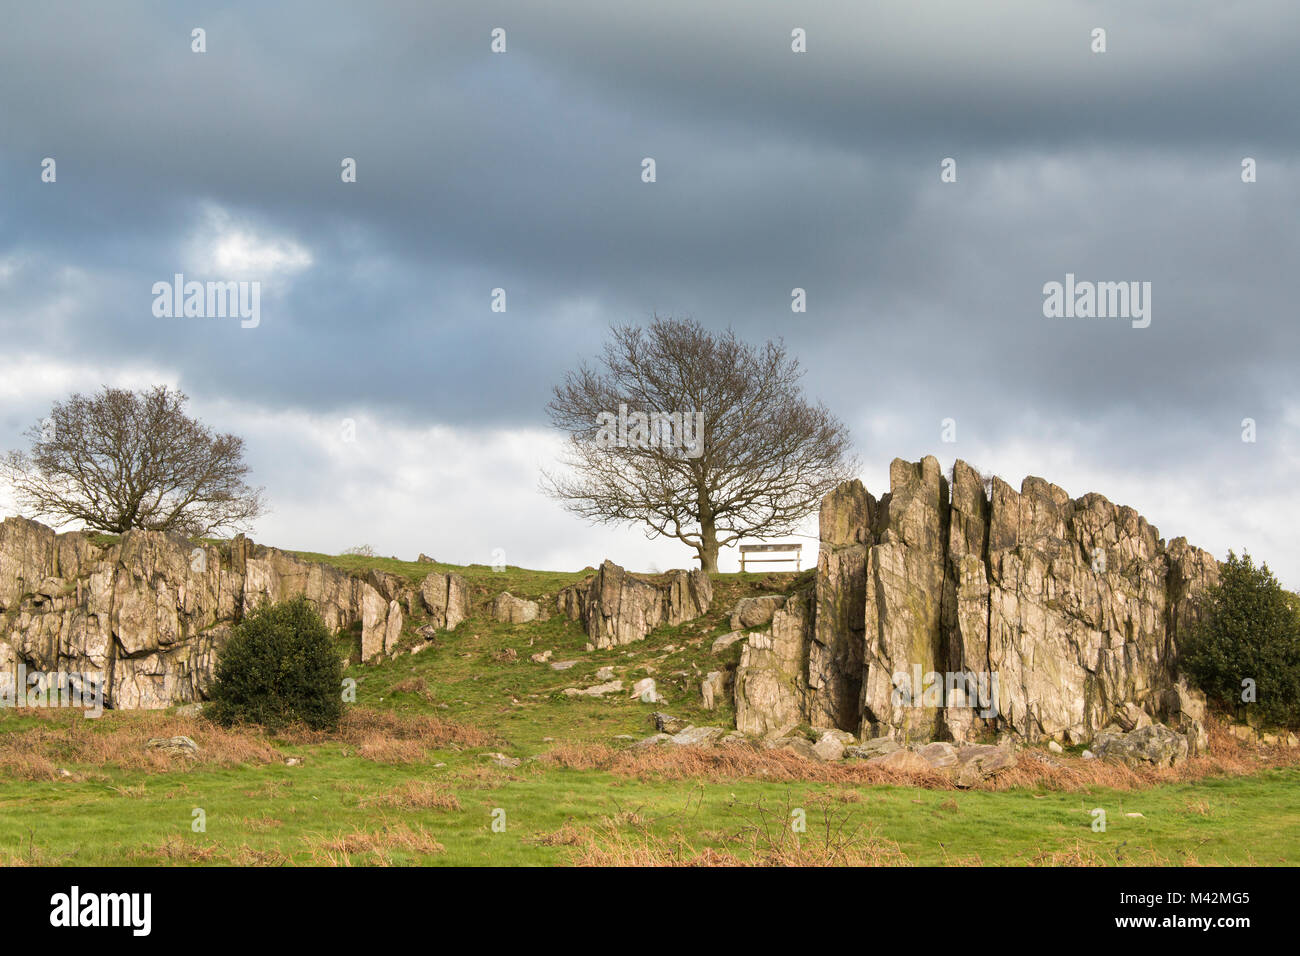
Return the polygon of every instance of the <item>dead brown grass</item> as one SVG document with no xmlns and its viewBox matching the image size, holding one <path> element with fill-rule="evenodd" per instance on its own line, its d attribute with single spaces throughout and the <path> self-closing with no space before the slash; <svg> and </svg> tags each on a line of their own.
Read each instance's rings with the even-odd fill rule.
<svg viewBox="0 0 1300 956">
<path fill-rule="evenodd" d="M 120 712 L 97 719 L 86 719 L 78 712 L 35 710 L 16 711 L 17 715 L 38 719 L 39 725 L 0 734 L 0 770 L 2 774 L 28 780 L 53 780 L 66 777 L 61 771 L 77 766 L 109 766 L 152 773 L 186 771 L 195 765 L 228 767 L 249 764 L 265 764 L 280 758 L 276 751 L 261 737 L 244 730 L 220 728 L 205 721 L 156 712 Z M 190 736 L 201 748 L 195 757 L 175 757 L 145 747 L 149 738 Z M 84 775 L 69 771 L 74 779 Z"/>
<path fill-rule="evenodd" d="M 419 676 L 407 678 L 392 685 L 390 691 L 395 693 L 397 692 L 414 693 L 423 695 L 427 693 L 428 689 L 427 683 L 425 679 Z"/>
<path fill-rule="evenodd" d="M 581 866 L 627 866 L 650 867 L 691 866 L 721 867 L 736 866 L 811 867 L 836 866 L 910 866 L 910 861 L 896 842 L 880 837 L 874 829 L 857 820 L 849 809 L 822 806 L 820 819 L 807 820 L 807 830 L 797 833 L 791 826 L 792 805 L 788 794 L 784 805 L 772 805 L 760 800 L 748 808 L 747 821 L 735 832 L 721 840 L 723 847 L 695 847 L 678 829 L 665 838 L 652 833 L 642 826 L 621 827 L 609 822 L 579 843 L 572 862 Z"/>
<path fill-rule="evenodd" d="M 395 854 L 400 853 L 415 856 L 427 856 L 444 852 L 444 848 L 423 826 L 412 827 L 405 823 L 386 822 L 377 830 L 355 830 L 330 836 L 310 835 L 305 841 L 316 864 L 331 866 L 355 866 L 354 857 L 361 857 L 360 864 L 390 866 L 394 864 Z"/>
<path fill-rule="evenodd" d="M 171 835 L 159 844 L 134 850 L 129 854 L 132 859 L 154 862 L 162 862 L 184 864 L 220 862 L 224 858 L 221 846 L 216 843 L 195 843 L 177 835 Z"/>
<path fill-rule="evenodd" d="M 569 744 L 552 749 L 542 758 L 569 769 L 599 769 L 634 778 L 667 780 L 702 779 L 717 781 L 732 779 L 755 779 L 779 782 L 810 782 L 840 784 L 911 784 L 949 790 L 954 785 L 940 771 L 910 774 L 886 768 L 848 763 L 815 763 L 788 751 L 773 751 L 742 744 L 735 744 L 713 748 L 681 747 L 668 745 L 643 749 L 618 750 L 602 745 Z"/>
<path fill-rule="evenodd" d="M 1176 857 L 1163 854 L 1150 847 L 1126 842 L 1118 846 L 1088 846 L 1077 840 L 1073 846 L 1062 847 L 1025 854 L 1007 861 L 1007 865 L 1038 867 L 1094 867 L 1139 866 L 1162 867 L 1201 865 L 1193 852 L 1189 850 Z M 945 854 L 945 865 L 954 866 L 982 867 L 988 865 L 977 855 L 954 857 Z"/>
<path fill-rule="evenodd" d="M 456 794 L 428 781 L 409 781 L 401 786 L 383 793 L 362 797 L 358 805 L 363 808 L 376 807 L 409 810 L 436 809 L 441 810 L 461 810 L 461 804 Z"/>
<path fill-rule="evenodd" d="M 631 778 L 668 780 L 691 779 L 753 779 L 784 782 L 798 781 L 847 785 L 904 785 L 936 790 L 957 790 L 952 777 L 941 771 L 899 771 L 858 762 L 822 763 L 808 761 L 789 751 L 772 751 L 741 743 L 707 749 L 666 745 L 641 749 L 616 749 L 603 744 L 566 744 L 554 746 L 542 759 L 556 765 L 579 770 L 603 770 Z M 1071 792 L 1103 787 L 1124 791 L 1209 778 L 1253 774 L 1266 769 L 1300 767 L 1300 750 L 1272 748 L 1265 751 L 1245 746 L 1217 723 L 1210 727 L 1210 753 L 1187 760 L 1173 768 L 1129 768 L 1117 763 L 1056 755 L 1050 764 L 1034 758 L 1030 752 L 1022 753 L 1018 765 L 978 784 L 976 789 L 996 790 L 1029 789 Z"/>
<path fill-rule="evenodd" d="M 268 850 L 260 850 L 249 846 L 244 843 L 226 855 L 227 861 L 234 866 L 255 866 L 259 867 L 286 866 L 293 862 L 290 857 L 277 848 Z"/>
<path fill-rule="evenodd" d="M 280 735 L 281 739 L 294 743 L 316 743 L 339 740 L 359 747 L 380 737 L 401 741 L 415 741 L 430 749 L 441 749 L 451 747 L 484 747 L 492 745 L 496 740 L 494 735 L 483 730 L 430 715 L 410 715 L 388 710 L 356 707 L 346 709 L 338 731 L 334 732 L 313 731 L 300 727 Z"/>
<path fill-rule="evenodd" d="M 111 712 L 99 719 L 86 719 L 77 711 L 35 709 L 0 712 L 0 732 L 7 718 L 35 718 L 37 725 L 0 733 L 0 775 L 30 781 L 67 779 L 80 780 L 94 775 L 83 768 L 108 766 L 150 773 L 185 772 L 195 766 L 220 767 L 267 764 L 284 759 L 272 743 L 273 738 L 257 727 L 223 728 L 202 719 L 152 711 Z M 430 749 L 490 746 L 496 741 L 493 734 L 428 715 L 408 715 L 365 708 L 350 708 L 336 732 L 313 731 L 303 727 L 291 728 L 273 739 L 291 744 L 314 744 L 338 740 L 353 747 L 361 758 L 391 765 L 422 761 Z M 149 738 L 188 736 L 200 746 L 197 756 L 175 757 L 145 747 Z"/>
<path fill-rule="evenodd" d="M 588 838 L 587 831 L 567 823 L 557 830 L 537 838 L 533 842 L 545 846 L 579 846 L 584 844 Z"/>
<path fill-rule="evenodd" d="M 188 865 L 203 864 L 268 867 L 289 865 L 293 860 L 277 847 L 267 850 L 259 849 L 243 844 L 230 848 L 218 842 L 195 843 L 177 835 L 172 835 L 160 843 L 134 850 L 129 853 L 129 859 L 140 862 Z"/>
<path fill-rule="evenodd" d="M 245 817 L 242 821 L 242 828 L 250 832 L 263 832 L 281 827 L 283 826 L 283 821 L 265 814 L 260 817 Z"/>
<path fill-rule="evenodd" d="M 356 753 L 361 759 L 381 764 L 392 765 L 400 765 L 424 762 L 428 754 L 428 749 L 418 741 L 394 739 L 375 734 L 365 738 L 358 743 Z"/>
</svg>

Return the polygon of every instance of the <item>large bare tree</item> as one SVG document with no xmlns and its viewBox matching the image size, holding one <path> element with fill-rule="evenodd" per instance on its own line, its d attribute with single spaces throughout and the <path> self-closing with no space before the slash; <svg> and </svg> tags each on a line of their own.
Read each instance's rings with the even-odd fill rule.
<svg viewBox="0 0 1300 956">
<path fill-rule="evenodd" d="M 107 387 L 89 398 L 78 393 L 54 405 L 48 417 L 25 434 L 33 442 L 29 453 L 13 451 L 0 460 L 0 470 L 10 482 L 18 502 L 29 514 L 63 523 L 79 521 L 91 529 L 117 534 L 135 528 L 172 531 L 194 537 L 243 529 L 264 510 L 261 490 L 250 488 L 244 480 L 250 470 L 243 460 L 243 440 L 231 434 L 218 435 L 185 414 L 186 395 L 162 386 L 139 392 Z"/>
<path fill-rule="evenodd" d="M 596 522 L 645 524 L 648 537 L 669 536 L 694 548 L 705 571 L 716 571 L 719 550 L 746 537 L 763 539 L 790 534 L 836 484 L 857 473 L 858 463 L 850 457 L 848 429 L 822 405 L 806 402 L 799 383 L 803 372 L 780 340 L 757 348 L 740 341 L 731 330 L 715 335 L 693 320 L 655 317 L 648 327 L 614 326 L 597 369 L 583 365 L 558 386 L 548 407 L 553 424 L 569 434 L 566 459 L 559 474 L 544 473 L 543 489 L 573 512 Z"/>
</svg>

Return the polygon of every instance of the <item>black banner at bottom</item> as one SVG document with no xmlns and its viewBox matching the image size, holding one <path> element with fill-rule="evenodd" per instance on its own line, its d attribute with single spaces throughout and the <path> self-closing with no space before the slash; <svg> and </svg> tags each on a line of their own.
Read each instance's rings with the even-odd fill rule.
<svg viewBox="0 0 1300 956">
<path fill-rule="evenodd" d="M 235 943 L 282 933 L 296 943 L 373 941 L 376 929 L 423 931 L 450 923 L 508 930 L 519 920 L 572 919 L 576 909 L 592 908 L 611 920 L 653 920 L 655 914 L 697 904 L 717 913 L 739 904 L 761 918 L 731 920 L 727 933 L 731 944 L 750 927 L 764 933 L 776 901 L 794 918 L 804 906 L 853 920 L 874 909 L 890 924 L 912 934 L 935 933 L 939 943 L 981 912 L 1011 920 L 1017 935 L 1038 928 L 1069 932 L 1072 941 L 1135 935 L 1184 939 L 1189 933 L 1227 943 L 1262 928 L 1278 932 L 1292 914 L 1284 899 L 1288 875 L 1260 869 L 884 869 L 845 874 L 842 870 L 696 869 L 664 874 L 642 870 L 464 869 L 441 873 L 409 869 L 74 869 L 0 869 L 0 890 L 9 938 L 33 942 L 73 936 L 86 943 L 101 937 L 127 943 L 176 942 Z"/>
</svg>

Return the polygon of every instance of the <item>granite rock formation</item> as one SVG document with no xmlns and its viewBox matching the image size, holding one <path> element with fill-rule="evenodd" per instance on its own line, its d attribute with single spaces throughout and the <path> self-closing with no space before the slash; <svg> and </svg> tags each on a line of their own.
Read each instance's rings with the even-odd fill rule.
<svg viewBox="0 0 1300 956">
<path fill-rule="evenodd" d="M 675 626 L 700 616 L 708 611 L 713 597 L 711 580 L 705 572 L 678 570 L 668 572 L 665 584 L 654 584 L 634 576 L 607 559 L 595 575 L 587 581 L 565 588 L 558 594 L 556 604 L 560 613 L 581 622 L 592 644 L 601 649 L 640 641 L 653 629 L 662 625 Z"/>
<path fill-rule="evenodd" d="M 106 705 L 119 709 L 156 708 L 201 699 L 212 676 L 216 653 L 234 626 L 263 601 L 274 602 L 301 595 L 308 597 L 329 628 L 337 630 L 361 623 L 361 658 L 368 661 L 393 652 L 407 616 L 422 612 L 436 629 L 452 628 L 468 614 L 468 587 L 458 574 L 429 574 L 418 591 L 398 576 L 374 572 L 364 578 L 238 537 L 225 548 L 195 545 L 185 538 L 160 532 L 129 531 L 111 545 L 97 545 L 93 536 L 80 532 L 58 534 L 41 523 L 10 517 L 0 524 L 0 674 L 12 674 L 20 662 L 29 671 L 103 674 Z"/>
<path fill-rule="evenodd" d="M 1204 701 L 1178 678 L 1177 639 L 1198 616 L 1205 591 L 1217 580 L 1218 564 L 1212 556 L 1179 538 L 1168 543 L 1136 512 L 1093 493 L 1076 499 L 1041 478 L 1026 478 L 1019 491 L 958 461 L 949 482 L 932 456 L 915 463 L 895 459 L 890 468 L 890 491 L 877 500 L 858 481 L 846 482 L 824 499 L 820 515 L 821 545 L 815 583 L 805 594 L 792 596 L 767 631 L 749 636 L 735 682 L 738 729 L 750 733 L 770 733 L 798 723 L 853 732 L 864 739 L 885 735 L 909 739 L 977 740 L 1008 731 L 1025 740 L 1089 741 L 1101 731 L 1132 730 L 1134 711 L 1171 723 L 1197 748 L 1204 746 Z"/>
</svg>

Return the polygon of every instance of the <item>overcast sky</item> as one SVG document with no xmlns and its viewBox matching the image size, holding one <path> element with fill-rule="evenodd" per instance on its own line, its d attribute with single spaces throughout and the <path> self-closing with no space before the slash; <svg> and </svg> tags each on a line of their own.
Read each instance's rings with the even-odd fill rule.
<svg viewBox="0 0 1300 956">
<path fill-rule="evenodd" d="M 245 436 L 249 461 L 274 510 L 255 526 L 255 539 L 287 548 L 334 551 L 362 543 L 408 559 L 421 550 L 443 560 L 573 569 L 608 558 L 638 569 L 692 566 L 688 548 L 577 520 L 538 493 L 539 468 L 553 464 L 559 444 L 544 415 L 551 385 L 600 349 L 609 325 L 677 314 L 758 342 L 781 335 L 806 368 L 806 389 L 849 424 L 872 493 L 884 492 L 891 458 L 963 458 L 1016 484 L 1028 473 L 1137 508 L 1168 538 L 1184 535 L 1223 558 L 1230 547 L 1265 558 L 1289 587 L 1300 587 L 1300 516 L 1294 498 L 1300 447 L 1296 273 L 1300 258 L 1300 6 L 1290 0 L 1112 3 L 1059 0 L 624 4 L 551 0 L 546 3 L 39 3 L 11 9 L 0 32 L 0 449 L 22 446 L 20 435 L 69 392 L 164 382 L 182 388 L 207 424 Z M 151 287 L 180 271 L 190 280 L 259 280 L 262 320 L 155 317 Z M 1045 318 L 1043 285 L 1078 280 L 1151 282 L 1150 327 L 1119 318 Z M 807 313 L 790 311 L 794 287 L 807 289 Z M 357 160 L 357 182 L 341 182 L 343 157 Z M 940 182 L 941 160 L 956 159 L 956 182 Z M 492 312 L 492 289 L 506 289 L 507 312 Z M 505 29 L 506 53 L 491 52 L 492 29 Z M 793 29 L 806 30 L 807 53 L 791 51 Z M 192 52 L 192 29 L 206 30 L 206 53 Z M 56 182 L 40 181 L 44 158 L 56 160 Z M 643 158 L 655 159 L 657 182 L 642 182 Z M 1244 158 L 1255 159 L 1257 182 L 1242 182 Z M 1106 52 L 1093 52 L 1093 28 L 1105 28 Z M 1242 441 L 1244 418 L 1256 421 L 1257 441 Z M 956 442 L 943 442 L 943 419 L 954 419 Z"/>
</svg>

